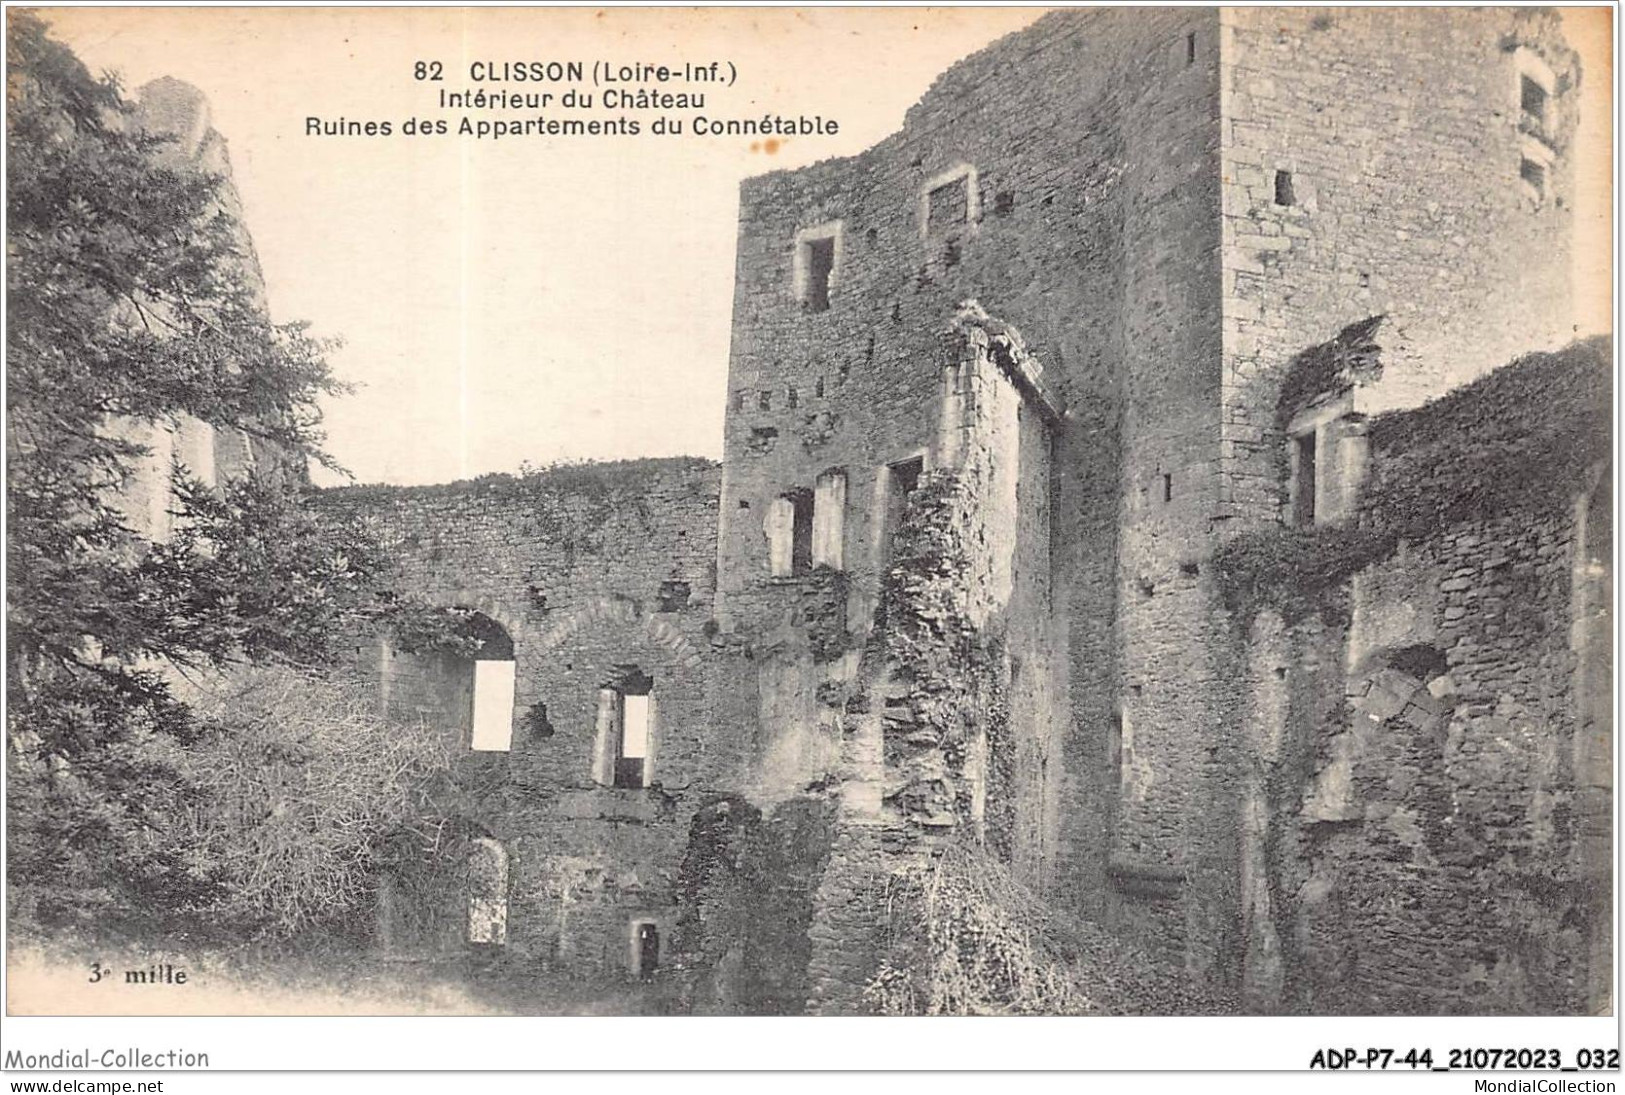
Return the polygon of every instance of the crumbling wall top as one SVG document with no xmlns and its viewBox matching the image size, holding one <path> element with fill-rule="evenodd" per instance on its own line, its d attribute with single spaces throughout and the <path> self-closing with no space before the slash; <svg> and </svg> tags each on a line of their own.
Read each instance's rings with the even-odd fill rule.
<svg viewBox="0 0 1625 1095">
<path fill-rule="evenodd" d="M 179 140 L 181 154 L 195 157 L 212 128 L 211 110 L 204 92 L 192 85 L 168 75 L 151 81 L 141 87 L 136 94 L 140 127 L 150 133 L 174 136 Z"/>
</svg>

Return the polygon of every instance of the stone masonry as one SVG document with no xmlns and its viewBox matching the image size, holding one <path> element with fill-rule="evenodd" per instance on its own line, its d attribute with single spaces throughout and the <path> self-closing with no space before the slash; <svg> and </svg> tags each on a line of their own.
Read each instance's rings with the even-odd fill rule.
<svg viewBox="0 0 1625 1095">
<path fill-rule="evenodd" d="M 1242 725 L 1249 759 L 1242 811 L 1246 993 L 1257 1009 L 1311 1012 L 1524 1013 L 1606 1009 L 1611 962 L 1610 734 L 1599 724 L 1598 689 L 1611 670 L 1606 517 L 1611 486 L 1604 462 L 1583 459 L 1587 444 L 1606 445 L 1608 347 L 1583 344 L 1559 356 L 1532 355 L 1421 409 L 1385 414 L 1371 421 L 1370 482 L 1354 544 L 1401 516 L 1407 533 L 1394 551 L 1311 595 L 1308 613 L 1275 607 L 1236 622 L 1248 629 Z M 1541 420 L 1563 435 L 1572 422 L 1602 442 L 1553 446 Z M 1542 398 L 1544 407 L 1509 422 L 1506 407 Z M 1432 515 L 1475 493 L 1470 512 Z M 1573 492 L 1545 490 L 1549 478 L 1569 478 Z M 1484 474 L 1498 458 L 1519 465 Z M 1519 469 L 1543 485 L 1518 484 Z"/>
<path fill-rule="evenodd" d="M 119 490 L 119 505 L 132 529 L 148 539 L 166 539 L 170 532 L 172 499 L 171 468 L 178 462 L 191 475 L 213 486 L 249 472 L 280 466 L 281 453 L 277 445 L 238 429 L 223 430 L 195 417 L 185 416 L 170 422 L 110 421 L 107 427 L 112 434 L 143 445 L 148 452 L 138 460 Z M 133 123 L 148 133 L 169 139 L 157 152 L 167 164 L 222 176 L 224 183 L 218 190 L 226 211 L 241 225 L 240 200 L 231 179 L 231 166 L 225 139 L 213 128 L 207 100 L 197 88 L 165 76 L 138 89 Z M 242 231 L 238 241 L 243 257 L 239 270 L 260 308 L 265 309 L 263 280 L 250 238 Z"/>
<path fill-rule="evenodd" d="M 323 491 L 322 504 L 331 513 L 363 516 L 396 564 L 395 587 L 431 605 L 475 612 L 498 626 L 514 662 L 511 738 L 506 749 L 472 750 L 471 662 L 395 651 L 384 637 L 357 643 L 357 667 L 378 681 L 386 705 L 396 717 L 423 717 L 459 736 L 467 749 L 454 776 L 453 827 L 444 859 L 455 868 L 470 840 L 494 840 L 507 857 L 507 947 L 522 968 L 549 967 L 614 980 L 628 975 L 637 925 L 652 923 L 665 949 L 675 922 L 676 877 L 695 804 L 719 786 L 712 773 L 728 769 L 730 759 L 709 729 L 710 645 L 718 469 L 708 461 L 681 459 L 570 467 L 519 478 L 500 476 L 432 488 L 360 487 Z M 637 789 L 614 786 L 598 769 L 600 695 L 635 674 L 648 677 L 655 708 L 649 779 Z M 429 949 L 462 944 L 455 891 Z"/>
<path fill-rule="evenodd" d="M 460 856 L 506 855 L 506 947 L 530 961 L 603 977 L 677 969 L 687 1010 L 755 1013 L 864 1011 L 888 875 L 959 840 L 983 843 L 1058 911 L 1100 922 L 1264 1012 L 1580 1011 L 1606 1007 L 1610 679 L 1607 469 L 1593 466 L 1556 485 L 1555 509 L 1491 501 L 1377 549 L 1363 530 L 1365 485 L 1399 473 L 1424 401 L 1566 334 L 1578 66 L 1553 15 L 1531 9 L 1185 9 L 1060 11 L 954 65 L 908 114 L 901 130 L 859 155 L 751 179 L 742 185 L 723 462 L 636 462 L 445 486 L 333 491 L 328 504 L 373 518 L 399 563 L 399 590 L 487 620 L 515 666 L 511 749 L 470 752 Z M 470 735 L 471 667 L 378 643 L 357 653 L 393 700 Z M 1302 586 L 1309 608 L 1237 603 L 1233 567 L 1250 549 L 1325 565 L 1339 580 Z M 652 709 L 646 786 L 616 787 L 602 751 L 613 705 L 645 695 Z M 1489 437 L 1516 436 L 1521 410 L 1502 381 L 1472 396 Z M 1525 443 L 1531 460 L 1574 439 Z"/>
</svg>

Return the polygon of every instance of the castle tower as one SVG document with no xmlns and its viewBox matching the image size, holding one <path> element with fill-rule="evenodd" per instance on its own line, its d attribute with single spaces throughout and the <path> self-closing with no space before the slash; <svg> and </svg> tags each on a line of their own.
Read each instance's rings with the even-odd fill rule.
<svg viewBox="0 0 1625 1095">
<path fill-rule="evenodd" d="M 926 839 L 972 829 L 1053 899 L 1182 956 L 1197 976 L 1235 985 L 1242 967 L 1239 797 L 1250 758 L 1236 727 L 1236 649 L 1208 565 L 1217 546 L 1243 530 L 1291 520 L 1313 472 L 1358 474 L 1357 429 L 1277 419 L 1289 360 L 1359 321 L 1385 315 L 1382 380 L 1340 415 L 1409 405 L 1567 331 L 1577 68 L 1553 15 L 1529 10 L 1095 10 L 1054 13 L 951 68 L 909 113 L 902 130 L 857 156 L 747 180 L 742 189 L 718 556 L 717 621 L 741 660 L 715 701 L 719 734 L 740 743 L 742 782 L 770 805 L 836 785 L 845 832 L 890 831 L 848 858 L 838 837 L 829 870 L 873 871 L 902 831 Z M 930 667 L 898 672 L 894 593 L 921 585 L 896 545 L 936 473 L 955 484 L 941 526 L 966 534 L 961 602 L 1009 722 L 969 730 L 969 747 L 923 776 Z M 1346 485 L 1325 490 L 1322 518 L 1335 517 Z"/>
<path fill-rule="evenodd" d="M 248 471 L 261 462 L 278 458 L 272 447 L 239 430 L 218 430 L 211 424 L 189 416 L 173 424 L 115 421 L 108 425 L 121 436 L 142 443 L 150 452 L 134 466 L 120 493 L 120 504 L 134 529 L 149 539 L 165 539 L 171 528 L 171 465 L 178 460 L 195 476 L 212 485 Z M 207 99 L 198 88 L 168 76 L 144 84 L 136 93 L 135 124 L 146 133 L 171 139 L 157 153 L 167 165 L 183 171 L 198 171 L 222 177 L 218 191 L 223 211 L 238 224 L 237 245 L 241 255 L 240 273 L 259 307 L 266 310 L 264 283 L 252 242 L 242 221 L 241 201 L 231 177 L 232 171 L 224 138 L 213 128 Z"/>
</svg>

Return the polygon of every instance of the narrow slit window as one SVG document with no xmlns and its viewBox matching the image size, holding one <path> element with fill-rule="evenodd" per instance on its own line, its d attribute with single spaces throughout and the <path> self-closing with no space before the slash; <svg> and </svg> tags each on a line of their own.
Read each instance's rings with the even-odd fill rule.
<svg viewBox="0 0 1625 1095">
<path fill-rule="evenodd" d="M 1312 431 L 1294 439 L 1294 453 L 1293 508 L 1294 524 L 1303 527 L 1314 525 L 1316 518 L 1316 433 Z"/>
<path fill-rule="evenodd" d="M 652 677 L 633 666 L 621 666 L 616 683 L 600 687 L 592 765 L 592 781 L 602 786 L 624 789 L 642 789 L 651 785 L 660 723 L 656 708 Z"/>
<path fill-rule="evenodd" d="M 801 490 L 790 496 L 793 516 L 791 554 L 791 569 L 793 575 L 806 575 L 811 569 L 813 560 L 814 496 L 813 492 Z"/>
<path fill-rule="evenodd" d="M 658 971 L 661 947 L 660 932 L 657 924 L 651 921 L 635 921 L 632 925 L 631 952 L 631 973 L 641 980 L 652 980 Z"/>
<path fill-rule="evenodd" d="M 833 237 L 820 237 L 803 241 L 803 260 L 806 278 L 804 300 L 809 311 L 818 312 L 828 310 L 830 301 L 830 289 L 835 260 L 835 241 Z"/>
<path fill-rule="evenodd" d="M 1193 32 L 1186 35 L 1186 43 L 1185 60 L 1187 65 L 1193 65 L 1196 59 L 1196 34 Z"/>
<path fill-rule="evenodd" d="M 1164 503 L 1171 502 L 1173 496 L 1172 481 L 1171 473 L 1165 473 L 1161 476 L 1162 482 L 1162 499 Z"/>
</svg>

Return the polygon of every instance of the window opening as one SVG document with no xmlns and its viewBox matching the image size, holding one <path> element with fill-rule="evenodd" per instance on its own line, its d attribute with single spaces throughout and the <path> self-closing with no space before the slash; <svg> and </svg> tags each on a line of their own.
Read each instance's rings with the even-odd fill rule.
<svg viewBox="0 0 1625 1095">
<path fill-rule="evenodd" d="M 1520 164 L 1520 178 L 1533 189 L 1537 197 L 1544 197 L 1546 178 L 1546 170 L 1543 165 L 1532 159 L 1523 157 Z"/>
<path fill-rule="evenodd" d="M 802 245 L 806 282 L 804 301 L 809 311 L 822 312 L 829 308 L 829 293 L 835 258 L 835 241 L 833 236 L 805 240 Z"/>
<path fill-rule="evenodd" d="M 621 736 L 616 760 L 614 786 L 618 788 L 635 789 L 645 786 L 645 762 L 647 758 L 650 732 L 649 717 L 649 694 L 633 695 L 622 693 L 620 697 L 620 716 Z"/>
<path fill-rule="evenodd" d="M 1295 204 L 1295 199 L 1291 171 L 1279 170 L 1275 173 L 1274 186 L 1274 198 L 1275 204 L 1283 206 L 1290 206 Z"/>
<path fill-rule="evenodd" d="M 1121 786 L 1123 775 L 1123 718 L 1120 712 L 1111 716 L 1108 735 L 1108 770 L 1112 773 L 1117 785 Z"/>
<path fill-rule="evenodd" d="M 888 465 L 887 472 L 886 514 L 884 551 L 888 560 L 892 549 L 892 542 L 900 525 L 907 506 L 909 496 L 918 488 L 919 480 L 923 472 L 923 457 L 917 457 Z"/>
<path fill-rule="evenodd" d="M 1532 123 L 1538 128 L 1545 123 L 1547 107 L 1547 92 L 1536 80 L 1525 74 L 1521 77 L 1520 98 L 1520 106 L 1526 120 Z"/>
<path fill-rule="evenodd" d="M 640 789 L 648 785 L 654 726 L 653 678 L 634 667 L 623 675 L 618 686 L 606 690 L 613 726 L 605 729 L 613 744 L 612 786 L 624 789 Z"/>
<path fill-rule="evenodd" d="M 1294 510 L 1294 524 L 1303 527 L 1314 525 L 1316 517 L 1315 497 L 1316 493 L 1316 433 L 1311 431 L 1294 439 L 1295 455 L 1293 500 Z"/>
<path fill-rule="evenodd" d="M 927 225 L 931 231 L 966 223 L 969 218 L 969 176 L 963 176 L 933 188 L 928 195 Z"/>
<path fill-rule="evenodd" d="M 515 662 L 511 660 L 475 660 L 474 665 L 473 722 L 470 747 L 476 751 L 508 751 L 511 747 L 515 684 Z"/>
<path fill-rule="evenodd" d="M 788 496 L 792 506 L 791 573 L 798 576 L 808 573 L 812 568 L 813 547 L 814 496 L 812 491 L 798 490 Z"/>
</svg>

